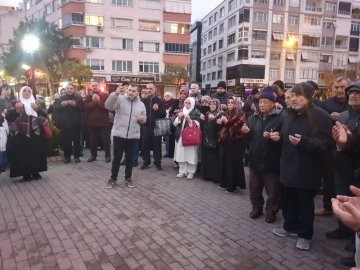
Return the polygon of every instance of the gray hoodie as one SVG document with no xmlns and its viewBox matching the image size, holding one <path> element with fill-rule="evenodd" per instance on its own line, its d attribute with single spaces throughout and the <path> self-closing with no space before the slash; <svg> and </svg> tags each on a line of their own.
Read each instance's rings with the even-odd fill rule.
<svg viewBox="0 0 360 270">
<path fill-rule="evenodd" d="M 105 108 L 110 111 L 115 111 L 115 114 L 113 128 L 113 136 L 128 139 L 140 139 L 140 125 L 146 123 L 146 110 L 144 105 L 138 96 L 134 101 L 127 96 L 116 96 L 116 93 L 112 93 L 108 98 L 105 103 Z M 137 121 L 137 117 L 141 114 L 143 117 L 142 121 Z"/>
</svg>

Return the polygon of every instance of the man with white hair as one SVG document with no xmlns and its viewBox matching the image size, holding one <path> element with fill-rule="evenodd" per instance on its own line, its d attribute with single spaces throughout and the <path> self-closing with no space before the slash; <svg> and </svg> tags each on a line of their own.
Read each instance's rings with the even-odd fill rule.
<svg viewBox="0 0 360 270">
<path fill-rule="evenodd" d="M 194 98 L 195 100 L 197 105 L 200 105 L 201 104 L 201 100 L 202 96 L 200 93 L 199 85 L 197 84 L 191 84 L 190 89 L 190 94 L 189 96 Z"/>
</svg>

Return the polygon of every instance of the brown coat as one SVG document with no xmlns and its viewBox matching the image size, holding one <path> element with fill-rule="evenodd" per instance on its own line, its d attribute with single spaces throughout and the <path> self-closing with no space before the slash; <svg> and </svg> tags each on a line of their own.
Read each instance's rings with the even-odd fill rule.
<svg viewBox="0 0 360 270">
<path fill-rule="evenodd" d="M 99 92 L 100 101 L 94 101 L 92 100 L 92 96 L 87 96 L 85 103 L 86 118 L 85 123 L 87 127 L 100 127 L 109 126 L 109 112 L 104 106 L 105 103 L 108 97 L 108 94 L 101 92 Z"/>
</svg>

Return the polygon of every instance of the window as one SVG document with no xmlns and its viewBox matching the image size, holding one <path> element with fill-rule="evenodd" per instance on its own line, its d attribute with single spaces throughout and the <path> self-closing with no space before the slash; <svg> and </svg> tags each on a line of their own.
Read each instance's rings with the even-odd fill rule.
<svg viewBox="0 0 360 270">
<path fill-rule="evenodd" d="M 211 68 L 211 59 L 210 59 L 208 60 L 207 61 L 207 68 Z"/>
<path fill-rule="evenodd" d="M 213 36 L 216 37 L 217 35 L 217 27 L 215 27 L 213 31 Z"/>
<path fill-rule="evenodd" d="M 218 21 L 217 20 L 218 13 L 215 13 L 214 16 L 214 22 Z"/>
<path fill-rule="evenodd" d="M 112 4 L 114 5 L 127 6 L 132 6 L 132 0 L 112 0 Z"/>
<path fill-rule="evenodd" d="M 350 15 L 351 13 L 351 3 L 339 1 L 338 12 L 338 14 L 345 15 Z"/>
<path fill-rule="evenodd" d="M 217 78 L 218 80 L 222 80 L 223 71 L 221 70 L 220 69 L 217 73 Z"/>
<path fill-rule="evenodd" d="M 333 46 L 334 44 L 334 38 L 332 37 L 322 37 L 322 41 L 321 45 L 324 46 Z"/>
<path fill-rule="evenodd" d="M 211 54 L 212 50 L 212 45 L 209 45 L 208 48 L 208 54 Z"/>
<path fill-rule="evenodd" d="M 221 67 L 223 63 L 223 56 L 219 56 L 221 57 L 218 57 L 218 66 Z"/>
<path fill-rule="evenodd" d="M 139 42 L 139 51 L 150 52 L 159 52 L 159 43 L 151 42 Z"/>
<path fill-rule="evenodd" d="M 213 16 L 210 16 L 209 19 L 209 26 L 212 25 L 213 21 Z"/>
<path fill-rule="evenodd" d="M 308 15 L 305 15 L 304 18 L 304 24 L 308 25 L 312 25 L 315 26 L 320 25 L 321 21 L 321 18 L 317 17 L 313 17 Z"/>
<path fill-rule="evenodd" d="M 254 3 L 267 4 L 268 2 L 268 0 L 254 0 Z"/>
<path fill-rule="evenodd" d="M 190 25 L 189 24 L 177 23 L 169 22 L 165 22 L 165 32 L 168 33 L 184 34 L 188 34 L 189 32 Z M 160 27 L 160 24 L 161 23 L 157 22 L 159 25 Z"/>
<path fill-rule="evenodd" d="M 230 34 L 227 38 L 227 44 L 228 46 L 234 43 L 235 43 L 235 33 Z"/>
<path fill-rule="evenodd" d="M 219 34 L 225 33 L 224 32 L 224 23 L 221 23 L 219 27 Z"/>
<path fill-rule="evenodd" d="M 246 9 L 241 9 L 239 12 L 239 24 L 243 23 L 244 22 L 250 22 L 250 9 L 244 8 Z"/>
<path fill-rule="evenodd" d="M 212 72 L 212 81 L 216 80 L 216 72 Z"/>
<path fill-rule="evenodd" d="M 130 72 L 132 72 L 132 61 L 123 61 L 113 60 L 112 63 L 112 71 Z"/>
<path fill-rule="evenodd" d="M 283 15 L 281 14 L 273 14 L 273 23 L 282 24 L 283 24 Z"/>
<path fill-rule="evenodd" d="M 267 32 L 265 30 L 263 31 L 254 30 L 253 33 L 253 40 L 262 41 L 266 41 Z"/>
<path fill-rule="evenodd" d="M 285 78 L 295 78 L 295 69 L 285 69 Z"/>
<path fill-rule="evenodd" d="M 133 20 L 131 19 L 125 19 L 115 18 L 111 18 L 111 26 L 113 27 L 128 28 L 132 28 L 132 26 Z"/>
<path fill-rule="evenodd" d="M 206 48 L 204 48 L 203 51 L 203 56 L 206 56 Z"/>
<path fill-rule="evenodd" d="M 216 59 L 215 57 L 212 61 L 212 66 L 216 66 Z"/>
<path fill-rule="evenodd" d="M 223 47 L 223 39 L 219 40 L 219 49 L 222 49 Z"/>
<path fill-rule="evenodd" d="M 159 32 L 160 30 L 160 22 L 158 21 L 151 21 L 139 20 L 139 30 L 146 31 L 154 31 Z"/>
<path fill-rule="evenodd" d="M 304 69 L 300 69 L 300 79 L 318 79 L 318 73 L 317 69 L 312 69 L 306 68 Z"/>
<path fill-rule="evenodd" d="M 301 61 L 304 62 L 318 62 L 319 58 L 319 53 L 317 52 L 304 52 L 304 50 L 301 54 Z"/>
<path fill-rule="evenodd" d="M 46 5 L 45 10 L 46 8 L 46 15 L 48 15 L 52 13 L 53 11 L 53 6 L 51 2 L 50 4 Z"/>
<path fill-rule="evenodd" d="M 104 0 L 85 0 L 85 2 L 99 4 L 103 4 L 104 2 Z"/>
<path fill-rule="evenodd" d="M 229 2 L 229 6 L 228 10 L 229 12 L 235 8 L 236 8 L 236 1 L 234 0 L 230 0 Z"/>
<path fill-rule="evenodd" d="M 300 7 L 300 0 L 289 0 L 289 6 L 292 7 Z"/>
<path fill-rule="evenodd" d="M 104 65 L 104 60 L 96 59 L 86 59 L 86 65 L 88 65 L 91 69 L 92 70 L 99 71 L 103 71 L 105 70 Z"/>
<path fill-rule="evenodd" d="M 132 50 L 133 50 L 133 40 L 131 39 L 112 38 L 111 39 L 112 49 Z"/>
<path fill-rule="evenodd" d="M 288 23 L 289 25 L 293 25 L 295 26 L 299 25 L 299 17 L 297 16 L 289 16 L 288 19 Z"/>
<path fill-rule="evenodd" d="M 279 68 L 270 68 L 270 78 L 274 78 L 278 79 L 279 77 Z"/>
<path fill-rule="evenodd" d="M 320 55 L 320 62 L 325 63 L 332 63 L 332 55 Z"/>
<path fill-rule="evenodd" d="M 266 51 L 256 50 L 252 50 L 251 58 L 261 59 L 265 59 L 266 57 Z"/>
<path fill-rule="evenodd" d="M 82 13 L 69 13 L 71 14 L 66 14 L 62 17 L 63 27 L 65 27 L 71 25 L 84 25 L 84 17 Z"/>
<path fill-rule="evenodd" d="M 325 10 L 328 11 L 336 11 L 336 5 L 335 3 L 325 2 Z"/>
<path fill-rule="evenodd" d="M 139 62 L 139 72 L 148 73 L 159 73 L 159 63 L 157 62 Z"/>
<path fill-rule="evenodd" d="M 283 6 L 283 0 L 273 0 L 273 5 L 279 6 Z"/>
<path fill-rule="evenodd" d="M 202 81 L 206 82 L 204 81 L 206 81 L 206 76 L 204 75 L 202 75 Z"/>
<path fill-rule="evenodd" d="M 302 45 L 302 46 L 313 47 L 318 47 L 320 46 L 319 42 L 320 44 L 320 40 L 319 38 L 315 38 L 306 36 L 303 36 Z"/>
<path fill-rule="evenodd" d="M 240 28 L 239 31 L 239 41 L 241 42 L 245 42 L 249 40 L 248 37 L 249 28 L 247 27 L 242 27 L 244 28 Z"/>
<path fill-rule="evenodd" d="M 229 62 L 230 61 L 234 61 L 235 59 L 235 51 L 228 53 L 227 56 L 227 61 Z"/>
<path fill-rule="evenodd" d="M 359 38 L 350 37 L 349 47 L 349 51 L 354 52 L 358 52 L 359 50 Z"/>
<path fill-rule="evenodd" d="M 206 62 L 205 61 L 201 63 L 201 68 L 202 70 L 206 68 Z"/>
<path fill-rule="evenodd" d="M 225 9 L 223 6 L 220 10 L 220 18 L 224 17 L 225 15 Z"/>
<path fill-rule="evenodd" d="M 354 35 L 359 36 L 360 34 L 360 22 L 357 22 L 353 21 L 352 20 L 351 25 L 350 35 Z"/>
<path fill-rule="evenodd" d="M 323 28 L 330 29 L 335 29 L 334 23 L 331 21 L 324 21 L 323 26 Z"/>
<path fill-rule="evenodd" d="M 235 26 L 236 24 L 236 15 L 232 16 L 230 19 L 229 17 L 228 24 L 228 29 L 229 29 Z"/>
<path fill-rule="evenodd" d="M 271 52 L 270 56 L 270 60 L 280 60 L 280 54 L 281 56 L 280 52 Z"/>
<path fill-rule="evenodd" d="M 239 46 L 238 49 L 238 60 L 247 60 L 248 58 L 248 46 Z"/>
<path fill-rule="evenodd" d="M 70 46 L 74 48 L 82 48 L 83 46 L 83 37 L 76 36 L 72 36 L 71 38 L 70 36 Z"/>
<path fill-rule="evenodd" d="M 297 55 L 294 53 L 289 53 L 287 54 L 286 55 L 286 59 L 287 61 L 291 61 L 295 62 L 297 58 Z"/>
<path fill-rule="evenodd" d="M 210 81 L 211 77 L 211 73 L 208 73 L 207 76 L 207 81 Z"/>
<path fill-rule="evenodd" d="M 88 25 L 98 26 L 99 25 L 104 25 L 104 18 L 103 16 L 89 15 L 85 15 L 85 24 Z"/>
<path fill-rule="evenodd" d="M 215 52 L 217 48 L 217 43 L 215 43 L 217 42 L 213 43 L 213 52 Z"/>
<path fill-rule="evenodd" d="M 160 10 L 161 8 L 161 1 L 157 0 L 140 0 L 140 8 L 153 9 L 155 9 Z"/>
<path fill-rule="evenodd" d="M 267 22 L 268 14 L 263 12 L 254 12 L 254 22 L 265 23 Z"/>
<path fill-rule="evenodd" d="M 103 48 L 104 46 L 103 44 L 104 38 L 96 37 L 86 37 L 85 40 L 86 47 L 97 48 Z"/>
<path fill-rule="evenodd" d="M 171 43 L 165 43 L 165 53 L 178 54 L 189 54 L 189 44 L 185 44 Z"/>
<path fill-rule="evenodd" d="M 191 2 L 189 1 L 171 1 L 165 0 L 165 10 L 166 12 L 187 14 L 191 14 Z"/>
<path fill-rule="evenodd" d="M 212 31 L 209 31 L 208 36 L 208 40 L 211 40 L 212 38 Z"/>
</svg>

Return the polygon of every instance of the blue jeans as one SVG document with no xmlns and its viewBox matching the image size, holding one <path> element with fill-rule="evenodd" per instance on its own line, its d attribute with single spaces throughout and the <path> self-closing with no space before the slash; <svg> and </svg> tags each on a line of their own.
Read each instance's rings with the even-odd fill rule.
<svg viewBox="0 0 360 270">
<path fill-rule="evenodd" d="M 170 137 L 169 135 L 165 135 L 164 137 L 165 141 L 166 151 L 166 155 L 169 156 L 170 141 Z"/>
<path fill-rule="evenodd" d="M 0 154 L 0 164 L 2 165 L 7 163 L 7 152 L 5 151 L 1 151 Z"/>
</svg>

